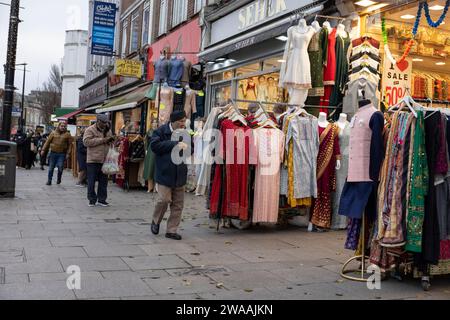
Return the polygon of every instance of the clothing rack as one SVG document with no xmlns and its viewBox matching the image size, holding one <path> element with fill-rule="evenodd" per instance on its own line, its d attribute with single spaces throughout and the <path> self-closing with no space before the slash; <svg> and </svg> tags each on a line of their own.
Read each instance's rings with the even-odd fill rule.
<svg viewBox="0 0 450 320">
<path fill-rule="evenodd" d="M 298 107 L 302 105 L 297 104 L 293 104 L 277 102 L 253 101 L 255 100 L 234 99 L 232 100 L 237 102 L 252 103 L 264 104 L 275 105 L 281 105 L 291 107 Z M 335 106 L 326 106 L 308 105 L 303 105 L 303 108 L 316 108 L 321 109 L 319 108 L 326 109 L 336 109 L 339 107 Z"/>
<path fill-rule="evenodd" d="M 315 19 L 316 21 L 317 17 L 326 18 L 327 20 L 330 19 L 340 20 L 341 22 L 346 20 L 346 18 L 334 16 L 321 15 L 317 14 L 315 15 Z"/>
</svg>

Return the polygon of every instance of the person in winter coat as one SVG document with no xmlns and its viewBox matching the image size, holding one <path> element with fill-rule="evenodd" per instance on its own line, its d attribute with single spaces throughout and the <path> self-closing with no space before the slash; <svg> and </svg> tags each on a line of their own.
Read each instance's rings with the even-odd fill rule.
<svg viewBox="0 0 450 320">
<path fill-rule="evenodd" d="M 76 143 L 77 156 L 78 168 L 78 179 L 77 186 L 83 187 L 87 186 L 87 163 L 86 165 L 87 157 L 87 149 L 83 142 L 83 138 L 85 130 L 86 129 L 82 129 Z"/>
<path fill-rule="evenodd" d="M 173 162 L 181 159 L 174 159 L 172 155 L 177 154 L 186 157 L 192 154 L 192 144 L 188 144 L 178 139 L 172 140 L 172 136 L 175 134 L 186 132 L 186 113 L 183 111 L 174 111 L 170 117 L 170 122 L 162 126 L 153 132 L 151 140 L 151 149 L 155 154 L 155 175 L 156 189 L 158 193 L 159 199 L 155 207 L 151 228 L 152 233 L 156 235 L 159 234 L 160 224 L 169 206 L 171 211 L 167 222 L 166 237 L 175 240 L 180 240 L 183 238 L 176 232 L 181 221 L 184 204 L 185 187 L 187 180 L 187 166 L 183 161 L 179 164 Z"/>
</svg>

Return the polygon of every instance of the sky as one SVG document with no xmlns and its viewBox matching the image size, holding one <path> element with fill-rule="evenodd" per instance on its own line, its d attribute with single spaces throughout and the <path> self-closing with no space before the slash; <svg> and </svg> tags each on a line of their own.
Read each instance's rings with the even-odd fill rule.
<svg viewBox="0 0 450 320">
<path fill-rule="evenodd" d="M 48 78 L 50 66 L 54 64 L 60 65 L 64 54 L 65 30 L 72 29 L 78 29 L 87 30 L 88 26 L 88 0 L 21 0 L 20 5 L 25 8 L 20 10 L 20 19 L 24 21 L 19 24 L 18 37 L 17 54 L 16 63 L 28 63 L 27 69 L 32 71 L 27 73 L 25 91 L 28 95 L 30 91 L 42 86 L 42 85 Z M 8 35 L 10 6 L 5 6 L 0 4 L 0 88 L 4 87 L 4 77 L 3 66 L 6 62 L 7 43 Z M 15 87 L 22 91 L 23 72 L 16 70 L 15 79 Z M 1 2 L 10 4 L 11 0 L 0 0 Z M 18 68 L 23 69 L 19 65 Z"/>
</svg>

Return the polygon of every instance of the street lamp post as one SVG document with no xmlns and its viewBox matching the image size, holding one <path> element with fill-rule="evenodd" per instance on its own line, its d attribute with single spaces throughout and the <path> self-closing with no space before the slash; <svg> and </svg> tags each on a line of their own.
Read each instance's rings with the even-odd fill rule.
<svg viewBox="0 0 450 320">
<path fill-rule="evenodd" d="M 18 25 L 20 21 L 19 18 L 20 0 L 12 0 L 11 3 L 10 17 L 8 38 L 7 59 L 5 69 L 5 96 L 3 104 L 3 113 L 1 139 L 9 141 L 11 133 L 11 115 L 14 96 L 14 86 L 15 68 L 17 44 Z"/>
<path fill-rule="evenodd" d="M 19 129 L 20 127 L 23 131 L 23 128 L 26 122 L 26 118 L 24 116 L 24 106 L 25 90 L 25 86 L 26 74 L 27 70 L 26 69 L 27 63 L 24 63 L 20 64 L 16 64 L 16 66 L 20 66 L 19 65 L 24 67 L 23 72 L 23 85 L 22 89 L 21 108 L 21 114 L 19 122 Z"/>
</svg>

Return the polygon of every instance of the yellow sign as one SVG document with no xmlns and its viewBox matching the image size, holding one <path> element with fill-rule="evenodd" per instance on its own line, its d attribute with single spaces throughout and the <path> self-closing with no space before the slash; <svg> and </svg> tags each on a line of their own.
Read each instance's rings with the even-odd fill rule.
<svg viewBox="0 0 450 320">
<path fill-rule="evenodd" d="M 142 64 L 140 61 L 134 60 L 117 59 L 115 62 L 115 74 L 119 76 L 129 77 L 140 78 L 142 77 Z"/>
</svg>

